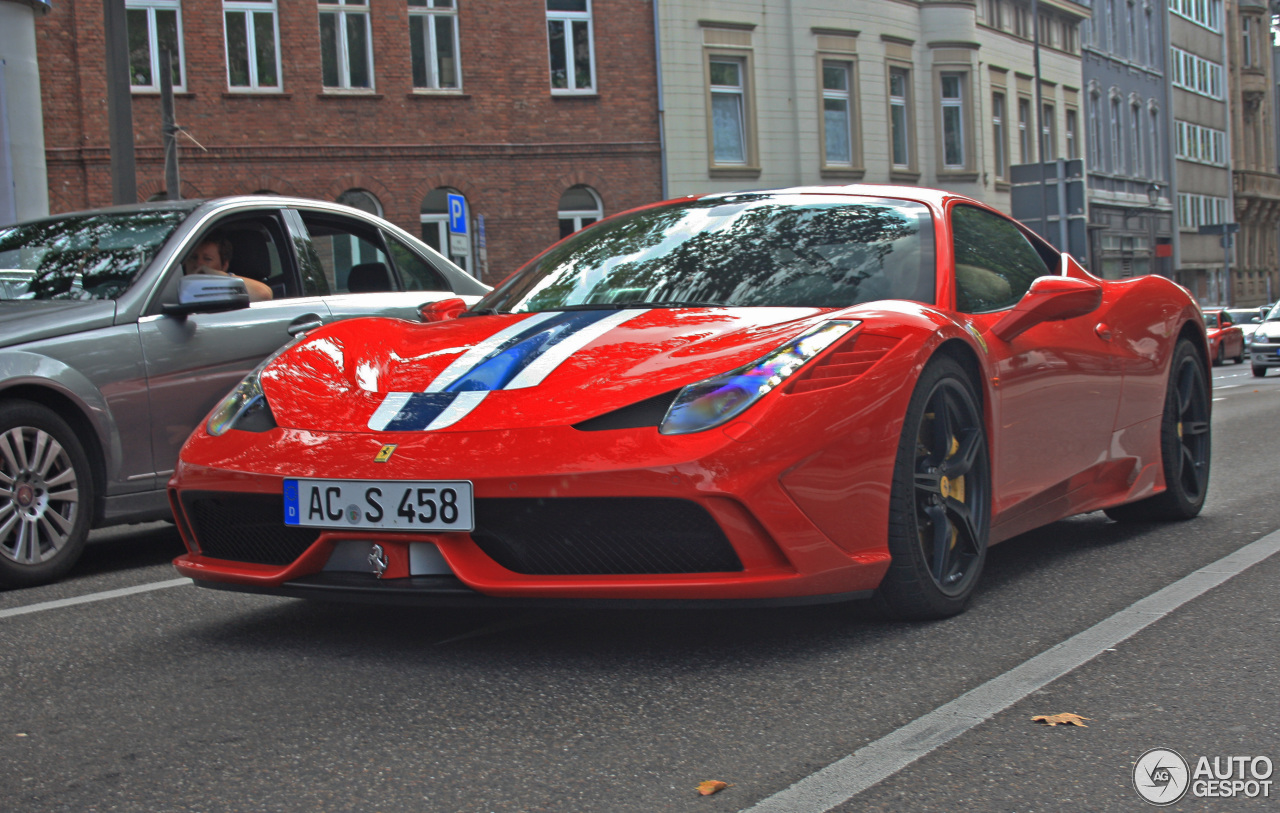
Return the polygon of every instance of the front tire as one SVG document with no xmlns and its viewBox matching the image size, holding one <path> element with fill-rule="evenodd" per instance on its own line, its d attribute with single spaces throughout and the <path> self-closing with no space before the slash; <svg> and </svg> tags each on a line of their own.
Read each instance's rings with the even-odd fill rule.
<svg viewBox="0 0 1280 813">
<path fill-rule="evenodd" d="M 884 610 L 897 618 L 918 620 L 944 618 L 962 612 L 969 603 L 983 567 L 987 552 L 991 501 L 990 470 L 984 418 L 975 390 L 961 364 L 945 355 L 930 362 L 921 375 L 908 406 L 897 453 L 890 498 L 889 549 L 893 560 L 878 590 L 877 601 Z"/>
<path fill-rule="evenodd" d="M 75 433 L 56 413 L 35 403 L 15 402 L 0 406 L 0 587 L 24 587 L 53 581 L 65 574 L 79 558 L 90 527 L 94 494 L 88 459 Z"/>
<path fill-rule="evenodd" d="M 1253 365 L 1251 368 L 1252 376 L 1261 378 L 1266 376 L 1267 368 L 1264 366 Z"/>
<path fill-rule="evenodd" d="M 1116 521 L 1166 521 L 1190 519 L 1201 512 L 1207 492 L 1210 467 L 1210 392 L 1201 360 L 1191 341 L 1184 339 L 1178 342 L 1170 369 L 1161 433 L 1162 464 L 1166 490 L 1158 495 L 1133 503 L 1106 509 L 1107 516 Z"/>
</svg>

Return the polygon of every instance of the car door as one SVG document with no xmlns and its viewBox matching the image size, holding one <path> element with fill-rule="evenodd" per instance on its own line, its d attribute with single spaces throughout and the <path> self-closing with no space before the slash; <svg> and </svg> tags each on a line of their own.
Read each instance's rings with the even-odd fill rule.
<svg viewBox="0 0 1280 813">
<path fill-rule="evenodd" d="M 182 445 L 194 427 L 250 370 L 300 332 L 330 319 L 322 294 L 327 292 L 318 281 L 299 274 L 297 259 L 279 208 L 247 212 L 241 211 L 217 220 L 196 239 L 197 244 L 213 233 L 233 237 L 236 243 L 229 272 L 265 281 L 274 292 L 271 301 L 255 302 L 243 308 L 221 312 L 172 315 L 163 312 L 163 304 L 176 301 L 177 283 L 184 271 L 178 262 L 165 272 L 160 293 L 139 323 L 152 417 L 151 433 L 155 469 L 160 477 L 172 471 Z"/>
<path fill-rule="evenodd" d="M 991 333 L 992 326 L 1022 298 L 1035 278 L 1060 273 L 1047 260 L 1057 256 L 1052 248 L 1023 232 L 1012 220 L 978 207 L 957 205 L 949 211 L 955 262 L 956 309 L 971 316 L 988 349 L 995 395 L 992 449 L 995 510 L 1006 510 L 1026 500 L 1056 500 L 1074 488 L 1070 479 L 1106 462 L 1122 385 L 1118 362 L 1107 340 L 1096 330 L 1106 315 L 1098 311 L 1079 317 L 1037 324 L 1006 343 Z"/>
<path fill-rule="evenodd" d="M 335 319 L 356 316 L 379 315 L 419 320 L 418 310 L 424 304 L 456 296 L 451 280 L 405 241 L 374 223 L 330 211 L 298 209 L 297 213 L 305 229 L 307 241 L 311 248 L 311 261 L 319 266 L 331 293 L 326 299 L 326 304 Z M 463 296 L 473 302 L 475 296 Z"/>
</svg>

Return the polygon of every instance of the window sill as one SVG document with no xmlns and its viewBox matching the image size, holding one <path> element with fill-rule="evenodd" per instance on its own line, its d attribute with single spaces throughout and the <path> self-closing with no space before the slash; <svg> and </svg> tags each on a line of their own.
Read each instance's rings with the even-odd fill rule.
<svg viewBox="0 0 1280 813">
<path fill-rule="evenodd" d="M 890 180 L 895 181 L 905 181 L 914 183 L 919 181 L 921 174 L 919 171 L 895 168 L 890 170 Z"/>
<path fill-rule="evenodd" d="M 979 178 L 979 173 L 975 171 L 959 170 L 940 170 L 937 177 L 940 181 L 942 180 L 964 182 L 976 182 Z"/>
<path fill-rule="evenodd" d="M 134 96 L 151 97 L 159 98 L 162 92 L 158 89 L 132 89 L 130 93 Z M 197 95 L 190 91 L 174 89 L 173 93 L 174 97 L 193 98 Z"/>
<path fill-rule="evenodd" d="M 316 95 L 319 99 L 357 99 L 380 100 L 384 98 L 383 94 L 372 91 L 337 89 L 327 89 Z"/>
<path fill-rule="evenodd" d="M 994 187 L 996 192 L 1001 193 L 1011 191 L 1011 184 L 1006 180 L 996 180 Z"/>
<path fill-rule="evenodd" d="M 762 171 L 760 167 L 752 167 L 748 166 L 736 167 L 708 167 L 708 177 L 716 178 L 756 179 L 760 177 Z"/>
<path fill-rule="evenodd" d="M 569 92 L 552 90 L 550 95 L 552 99 L 585 99 L 594 100 L 600 98 L 600 94 L 596 91 L 584 92 Z"/>
<path fill-rule="evenodd" d="M 864 179 L 866 169 L 860 168 L 827 167 L 820 168 L 820 177 L 823 179 L 855 181 Z"/>
<path fill-rule="evenodd" d="M 471 95 L 460 90 L 443 89 L 416 88 L 406 95 L 410 98 L 458 99 L 470 99 Z"/>
<path fill-rule="evenodd" d="M 243 90 L 241 91 L 225 91 L 221 94 L 224 99 L 231 98 L 241 98 L 256 99 L 269 98 L 288 99 L 292 98 L 292 94 L 285 92 L 261 90 Z"/>
</svg>

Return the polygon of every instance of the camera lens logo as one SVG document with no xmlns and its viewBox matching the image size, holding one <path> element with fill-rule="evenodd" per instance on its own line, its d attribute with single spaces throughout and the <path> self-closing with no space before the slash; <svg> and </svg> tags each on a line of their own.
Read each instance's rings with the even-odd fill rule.
<svg viewBox="0 0 1280 813">
<path fill-rule="evenodd" d="M 1135 789 L 1144 800 L 1155 806 L 1166 806 L 1178 802 L 1186 793 L 1190 783 L 1190 772 L 1188 764 L 1176 751 L 1164 748 L 1155 748 L 1147 751 L 1138 758 L 1133 769 L 1133 784 Z"/>
</svg>

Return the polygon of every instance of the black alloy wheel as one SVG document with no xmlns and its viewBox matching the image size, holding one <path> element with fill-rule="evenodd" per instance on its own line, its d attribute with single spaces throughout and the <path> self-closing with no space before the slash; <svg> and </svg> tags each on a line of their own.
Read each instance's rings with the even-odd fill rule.
<svg viewBox="0 0 1280 813">
<path fill-rule="evenodd" d="M 93 503 L 93 487 L 88 460 L 75 433 L 57 414 L 42 406 L 24 401 L 0 405 L 0 587 L 23 587 L 51 581 L 63 575 L 79 557 L 89 530 Z"/>
<path fill-rule="evenodd" d="M 893 616 L 910 619 L 942 618 L 964 611 L 971 597 L 986 558 L 990 516 L 990 470 L 983 414 L 966 372 L 959 363 L 945 356 L 932 360 L 920 377 L 906 414 L 896 463 L 892 489 L 889 546 L 893 561 L 876 595 L 881 605 Z"/>
<path fill-rule="evenodd" d="M 1184 520 L 1197 516 L 1203 507 L 1209 482 L 1211 441 L 1210 406 L 1211 395 L 1202 360 L 1191 341 L 1183 339 L 1178 342 L 1170 369 L 1161 433 L 1162 466 L 1166 487 L 1164 492 L 1141 501 L 1108 509 L 1106 513 L 1112 519 L 1122 521 Z"/>
</svg>

